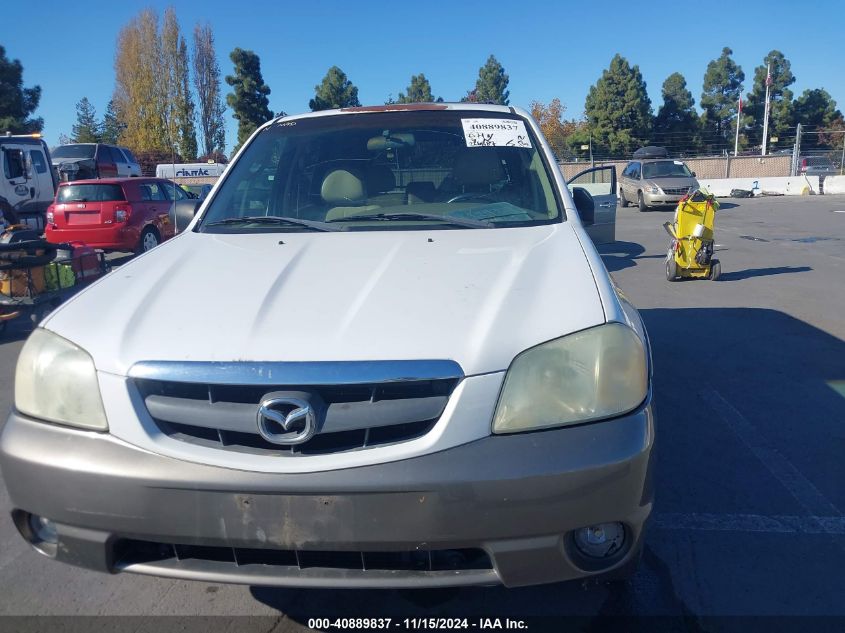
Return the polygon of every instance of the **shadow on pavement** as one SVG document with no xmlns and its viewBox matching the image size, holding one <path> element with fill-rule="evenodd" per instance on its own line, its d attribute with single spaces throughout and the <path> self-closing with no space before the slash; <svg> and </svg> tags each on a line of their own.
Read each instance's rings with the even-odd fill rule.
<svg viewBox="0 0 845 633">
<path fill-rule="evenodd" d="M 612 243 L 600 245 L 597 249 L 601 256 L 608 271 L 613 272 L 636 266 L 636 260 L 641 259 L 661 259 L 665 257 L 665 254 L 653 255 L 643 255 L 645 248 L 639 243 L 621 241 L 617 241 Z"/>
<path fill-rule="evenodd" d="M 649 309 L 641 311 L 653 345 L 654 399 L 658 432 L 655 515 L 695 517 L 700 512 L 713 516 L 807 514 L 706 400 L 707 393 L 716 392 L 756 430 L 761 442 L 775 450 L 832 502 L 845 509 L 845 463 L 842 459 L 845 400 L 830 383 L 845 379 L 845 342 L 784 313 L 766 309 L 727 308 Z M 579 582 L 511 589 L 501 587 L 406 591 L 250 588 L 253 598 L 304 625 L 313 617 L 506 617 L 551 616 L 539 630 L 561 630 L 553 617 L 570 616 L 580 619 L 581 630 L 601 630 L 605 616 L 664 615 L 687 622 L 686 631 L 699 630 L 697 616 L 732 614 L 811 614 L 840 612 L 838 583 L 818 581 L 840 577 L 845 553 L 833 543 L 799 550 L 796 544 L 811 544 L 804 535 L 789 535 L 789 541 L 766 540 L 772 535 L 709 527 L 704 531 L 667 526 L 665 521 L 655 522 L 648 534 L 642 563 L 634 579 L 626 584 L 582 586 Z M 784 605 L 782 595 L 796 595 L 795 603 Z M 694 559 L 686 558 L 690 547 L 697 547 Z"/>
<path fill-rule="evenodd" d="M 809 272 L 813 269 L 807 266 L 791 267 L 775 267 L 723 272 L 717 281 L 736 281 L 750 278 L 793 273 Z"/>
</svg>

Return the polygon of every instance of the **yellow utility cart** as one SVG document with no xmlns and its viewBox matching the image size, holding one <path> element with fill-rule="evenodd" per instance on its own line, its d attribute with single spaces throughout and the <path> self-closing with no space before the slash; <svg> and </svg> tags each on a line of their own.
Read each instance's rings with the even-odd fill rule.
<svg viewBox="0 0 845 633">
<path fill-rule="evenodd" d="M 717 280 L 722 272 L 719 260 L 713 258 L 714 250 L 714 234 L 715 214 L 719 206 L 714 196 L 701 190 L 696 190 L 679 201 L 674 221 L 664 223 L 664 227 L 672 238 L 666 259 L 666 277 L 670 282 L 680 278 L 702 278 Z"/>
</svg>

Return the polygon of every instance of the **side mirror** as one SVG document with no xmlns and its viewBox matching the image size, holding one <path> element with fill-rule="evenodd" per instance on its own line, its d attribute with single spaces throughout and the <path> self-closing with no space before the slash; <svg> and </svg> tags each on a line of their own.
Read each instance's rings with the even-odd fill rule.
<svg viewBox="0 0 845 633">
<path fill-rule="evenodd" d="M 572 190 L 572 196 L 583 225 L 587 226 L 595 224 L 595 206 L 593 198 L 587 190 L 581 187 L 574 187 Z"/>
<path fill-rule="evenodd" d="M 695 177 L 696 177 L 696 172 L 691 172 L 692 176 Z"/>
<path fill-rule="evenodd" d="M 188 226 L 193 219 L 202 202 L 201 200 L 195 199 L 186 199 L 175 202 L 171 208 L 171 220 L 175 227 L 176 232 L 181 232 Z"/>
</svg>

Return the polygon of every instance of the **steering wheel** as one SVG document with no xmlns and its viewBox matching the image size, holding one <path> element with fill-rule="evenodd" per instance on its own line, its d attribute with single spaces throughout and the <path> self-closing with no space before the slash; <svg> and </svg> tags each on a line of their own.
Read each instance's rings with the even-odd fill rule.
<svg viewBox="0 0 845 633">
<path fill-rule="evenodd" d="M 457 195 L 448 200 L 447 203 L 453 203 L 462 201 L 467 200 L 482 200 L 493 203 L 497 202 L 487 194 L 482 193 L 478 192 L 474 193 L 472 192 Z"/>
</svg>

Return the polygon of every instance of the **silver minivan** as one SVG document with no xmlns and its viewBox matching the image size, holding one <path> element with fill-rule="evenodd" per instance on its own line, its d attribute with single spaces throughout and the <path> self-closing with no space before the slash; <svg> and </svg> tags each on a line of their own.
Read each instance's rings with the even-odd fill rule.
<svg viewBox="0 0 845 633">
<path fill-rule="evenodd" d="M 620 178 L 619 192 L 620 206 L 625 208 L 630 204 L 636 204 L 641 212 L 651 207 L 673 206 L 691 190 L 695 190 L 699 186 L 694 174 L 682 160 L 662 158 L 657 159 L 633 160 L 627 165 Z"/>
</svg>

